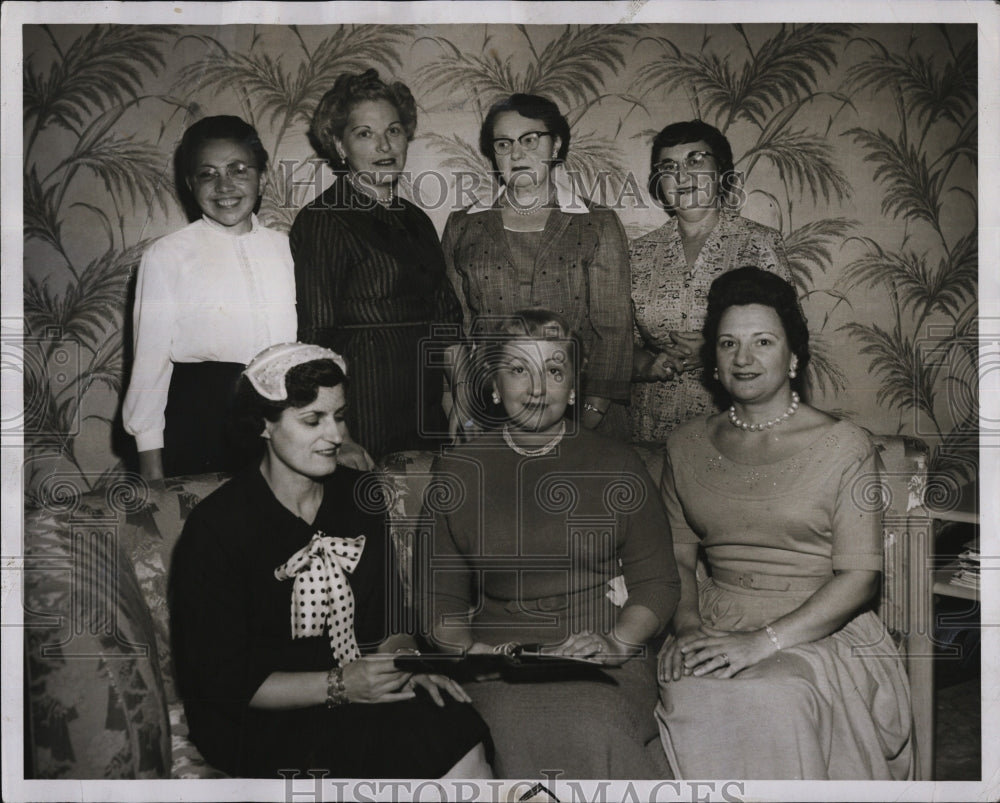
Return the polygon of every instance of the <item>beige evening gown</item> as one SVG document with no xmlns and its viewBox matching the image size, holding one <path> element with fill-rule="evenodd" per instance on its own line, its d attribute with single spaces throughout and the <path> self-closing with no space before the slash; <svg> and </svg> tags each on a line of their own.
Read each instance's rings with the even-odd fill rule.
<svg viewBox="0 0 1000 803">
<path fill-rule="evenodd" d="M 870 440 L 860 428 L 842 420 L 830 427 L 801 452 L 772 464 L 740 464 L 723 457 L 711 444 L 705 419 L 696 419 L 670 434 L 662 487 L 675 543 L 702 543 L 713 577 L 699 584 L 700 615 L 709 626 L 726 630 L 757 630 L 797 608 L 838 570 L 882 568 L 881 520 L 864 489 L 877 480 L 877 458 Z M 877 614 L 868 609 L 824 639 L 787 648 L 727 679 L 688 676 L 662 684 L 656 713 L 667 758 L 678 778 L 899 780 L 913 777 L 909 687 L 898 652 Z"/>
</svg>

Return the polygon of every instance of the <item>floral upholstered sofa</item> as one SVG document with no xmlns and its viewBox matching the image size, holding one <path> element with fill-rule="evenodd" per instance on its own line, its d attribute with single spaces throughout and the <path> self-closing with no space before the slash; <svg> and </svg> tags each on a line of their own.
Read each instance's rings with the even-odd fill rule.
<svg viewBox="0 0 1000 803">
<path fill-rule="evenodd" d="M 225 480 L 223 474 L 167 479 L 165 486 L 151 487 L 134 475 L 97 492 L 75 493 L 71 481 L 54 474 L 40 489 L 41 507 L 26 511 L 24 520 L 25 728 L 26 777 L 44 779 L 128 779 L 224 777 L 205 762 L 188 738 L 183 706 L 176 692 L 171 664 L 166 588 L 172 550 L 190 510 Z M 894 437 L 877 439 L 887 467 L 881 503 L 886 507 L 887 570 L 881 610 L 888 623 L 907 622 L 909 605 L 916 604 L 920 561 L 912 561 L 911 536 L 927 526 L 918 514 L 925 453 L 915 442 Z M 420 507 L 430 480 L 431 452 L 405 452 L 387 457 L 375 478 L 388 497 L 391 518 L 390 537 L 399 556 L 406 586 L 414 536 L 424 525 Z M 654 476 L 658 476 L 663 457 L 658 449 L 639 449 Z M 930 720 L 915 711 L 919 747 L 927 750 Z"/>
<path fill-rule="evenodd" d="M 24 513 L 25 730 L 26 777 L 44 779 L 220 778 L 223 774 L 209 766 L 189 739 L 183 706 L 175 686 L 171 659 L 166 591 L 171 555 L 188 514 L 196 504 L 224 482 L 226 475 L 210 474 L 168 479 L 162 486 L 151 486 L 132 474 L 100 491 L 80 493 L 70 477 L 54 475 L 40 488 L 41 505 Z M 430 479 L 431 453 L 415 452 L 389 456 L 364 494 L 382 488 L 390 504 L 392 540 L 404 564 L 408 563 L 424 490 Z M 409 571 L 404 570 L 403 582 L 409 587 Z"/>
<path fill-rule="evenodd" d="M 25 747 L 27 777 L 54 779 L 128 779 L 221 777 L 189 742 L 182 704 L 176 693 L 171 666 L 166 592 L 170 555 L 189 511 L 226 479 L 223 475 L 168 479 L 165 488 L 150 488 L 138 476 L 125 479 L 103 491 L 80 495 L 64 485 L 41 488 L 44 507 L 25 513 L 25 664 L 27 696 Z"/>
</svg>

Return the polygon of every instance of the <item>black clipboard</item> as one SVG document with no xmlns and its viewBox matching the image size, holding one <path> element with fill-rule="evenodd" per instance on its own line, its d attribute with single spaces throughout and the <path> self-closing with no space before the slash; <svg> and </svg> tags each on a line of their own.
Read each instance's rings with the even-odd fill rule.
<svg viewBox="0 0 1000 803">
<path fill-rule="evenodd" d="M 432 653 L 399 654 L 395 656 L 395 667 L 407 672 L 444 674 L 462 680 L 497 674 L 509 681 L 555 681 L 571 679 L 598 679 L 613 680 L 604 674 L 604 670 L 615 669 L 591 658 L 549 654 L 539 645 L 535 644 L 514 645 L 506 651 L 491 653 L 462 653 L 458 654 Z"/>
</svg>

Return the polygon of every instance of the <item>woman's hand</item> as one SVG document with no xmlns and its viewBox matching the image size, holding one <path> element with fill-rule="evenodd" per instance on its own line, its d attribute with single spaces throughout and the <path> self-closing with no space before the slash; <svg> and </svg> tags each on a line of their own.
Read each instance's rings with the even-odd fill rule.
<svg viewBox="0 0 1000 803">
<path fill-rule="evenodd" d="M 395 668 L 394 655 L 380 653 L 365 656 L 344 666 L 343 680 L 348 700 L 353 703 L 382 703 L 414 698 L 415 693 L 409 683 L 412 674 Z"/>
<path fill-rule="evenodd" d="M 672 634 L 667 637 L 658 655 L 658 677 L 661 682 L 679 681 L 682 676 L 691 674 L 690 670 L 684 666 L 684 650 L 693 642 L 705 636 L 707 632 L 699 625 L 694 625 L 679 630 L 677 634 Z"/>
<path fill-rule="evenodd" d="M 369 471 L 375 468 L 375 463 L 369 454 L 362 446 L 351 439 L 345 438 L 342 443 L 337 458 L 339 464 L 361 471 Z"/>
<path fill-rule="evenodd" d="M 407 688 L 412 689 L 417 686 L 424 688 L 438 707 L 446 705 L 440 691 L 445 691 L 454 699 L 460 702 L 469 703 L 473 700 L 456 681 L 446 676 L 435 674 L 419 674 L 413 676 L 406 685 Z"/>
<path fill-rule="evenodd" d="M 545 651 L 548 655 L 583 658 L 611 666 L 617 666 L 623 664 L 635 652 L 604 635 L 588 631 L 572 635 L 560 644 Z"/>
<path fill-rule="evenodd" d="M 701 351 L 704 341 L 702 334 L 697 332 L 670 331 L 670 337 L 674 344 L 674 349 L 680 356 L 683 367 L 682 370 L 693 370 L 701 367 Z"/>
<path fill-rule="evenodd" d="M 658 353 L 648 369 L 647 377 L 655 381 L 670 381 L 685 370 L 684 355 L 681 351 L 670 347 Z"/>
<path fill-rule="evenodd" d="M 704 635 L 689 641 L 681 649 L 685 671 L 697 677 L 706 676 L 718 678 L 729 678 L 746 668 L 756 664 L 773 654 L 776 650 L 764 630 L 733 632 L 719 630 L 703 625 Z"/>
</svg>

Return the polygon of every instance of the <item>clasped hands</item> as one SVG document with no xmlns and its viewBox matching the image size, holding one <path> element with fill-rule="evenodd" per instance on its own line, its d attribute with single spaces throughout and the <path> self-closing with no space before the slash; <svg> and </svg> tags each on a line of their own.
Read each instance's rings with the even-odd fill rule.
<svg viewBox="0 0 1000 803">
<path fill-rule="evenodd" d="M 671 380 L 682 373 L 700 367 L 700 350 L 704 340 L 699 332 L 689 332 L 671 331 L 670 336 L 672 344 L 661 349 L 649 367 L 648 372 L 649 378 L 653 380 Z"/>
<path fill-rule="evenodd" d="M 744 669 L 760 662 L 775 652 L 775 648 L 763 630 L 751 631 L 726 631 L 703 624 L 680 629 L 677 634 L 668 636 L 658 656 L 658 674 L 660 682 L 679 681 L 683 676 L 690 675 L 698 677 L 731 678 Z"/>
<path fill-rule="evenodd" d="M 471 698 L 456 681 L 443 675 L 433 674 L 415 674 L 399 670 L 394 663 L 395 655 L 386 653 L 377 653 L 365 656 L 346 665 L 343 671 L 343 681 L 348 700 L 353 703 L 384 703 L 410 699 L 416 696 L 416 687 L 423 687 L 438 707 L 445 705 L 442 690 L 459 702 L 471 702 Z"/>
</svg>

